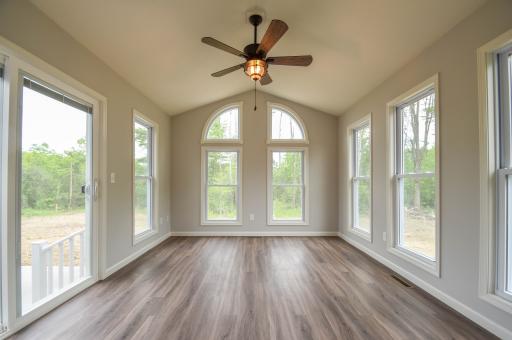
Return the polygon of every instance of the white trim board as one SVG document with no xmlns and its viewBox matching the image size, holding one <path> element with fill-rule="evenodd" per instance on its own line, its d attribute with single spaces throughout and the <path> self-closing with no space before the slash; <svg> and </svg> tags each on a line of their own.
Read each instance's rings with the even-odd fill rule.
<svg viewBox="0 0 512 340">
<path fill-rule="evenodd" d="M 252 237 L 276 237 L 280 236 L 297 237 L 317 237 L 334 236 L 338 236 L 338 231 L 248 231 L 244 232 L 230 231 L 204 231 L 188 232 L 178 231 L 176 232 L 171 232 L 171 237 L 188 237 L 186 236 L 195 237 L 245 237 L 243 236 Z"/>
<path fill-rule="evenodd" d="M 407 271 L 381 255 L 362 244 L 347 237 L 342 233 L 338 233 L 339 237 L 348 243 L 377 261 L 381 264 L 407 279 L 415 285 L 426 292 L 477 324 L 501 338 L 506 339 L 512 339 L 512 332 L 479 313 L 458 300 L 452 297 Z"/>
<path fill-rule="evenodd" d="M 107 268 L 103 274 L 100 279 L 103 280 L 116 272 L 135 260 L 143 255 L 147 252 L 166 240 L 172 235 L 170 231 L 159 238 L 150 243 L 149 243 L 140 249 L 126 257 L 120 261 L 113 265 Z"/>
</svg>

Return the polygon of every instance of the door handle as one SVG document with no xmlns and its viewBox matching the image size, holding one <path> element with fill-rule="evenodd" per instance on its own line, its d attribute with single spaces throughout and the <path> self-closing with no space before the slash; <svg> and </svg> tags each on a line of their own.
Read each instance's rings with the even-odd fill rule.
<svg viewBox="0 0 512 340">
<path fill-rule="evenodd" d="M 96 201 L 98 197 L 98 195 L 99 183 L 97 179 L 94 179 L 93 194 L 94 201 Z"/>
</svg>

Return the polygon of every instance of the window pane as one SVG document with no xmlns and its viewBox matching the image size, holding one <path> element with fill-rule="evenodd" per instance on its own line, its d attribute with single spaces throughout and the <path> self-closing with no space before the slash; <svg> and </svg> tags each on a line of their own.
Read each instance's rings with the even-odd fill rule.
<svg viewBox="0 0 512 340">
<path fill-rule="evenodd" d="M 355 135 L 356 152 L 355 159 L 357 168 L 357 172 L 356 176 L 370 176 L 370 159 L 371 155 L 370 150 L 370 129 L 369 125 L 365 125 L 367 126 L 361 128 L 354 131 Z"/>
<path fill-rule="evenodd" d="M 149 166 L 150 158 L 151 129 L 135 121 L 134 126 L 134 146 L 135 176 L 149 176 L 151 171 Z"/>
<path fill-rule="evenodd" d="M 207 220 L 237 220 L 237 187 L 235 186 L 222 187 L 216 186 L 208 186 L 207 203 Z"/>
<path fill-rule="evenodd" d="M 239 111 L 238 107 L 233 107 L 219 114 L 214 120 L 209 127 L 207 135 L 207 139 L 239 139 L 239 122 Z"/>
<path fill-rule="evenodd" d="M 505 272 L 507 277 L 505 283 L 506 290 L 510 295 L 512 292 L 512 238 L 505 235 L 510 235 L 511 235 L 512 229 L 512 181 L 511 175 L 505 176 L 506 194 L 505 192 L 506 197 L 499 197 L 506 202 L 505 215 L 505 222 L 506 234 L 502 232 L 498 232 L 498 237 L 503 237 L 506 241 L 506 253 L 504 261 L 506 262 L 506 268 Z M 498 284 L 501 285 L 501 283 Z"/>
<path fill-rule="evenodd" d="M 357 215 L 354 220 L 354 227 L 370 233 L 370 200 L 371 195 L 370 180 L 357 180 L 354 184 L 354 196 L 355 212 Z"/>
<path fill-rule="evenodd" d="M 273 186 L 273 191 L 272 195 L 273 199 L 273 220 L 302 220 L 303 218 L 302 208 L 303 204 L 303 191 L 302 186 Z"/>
<path fill-rule="evenodd" d="M 401 207 L 400 236 L 400 245 L 410 250 L 428 257 L 435 259 L 436 218 L 435 213 L 436 209 L 435 184 L 435 177 L 429 177 L 427 178 L 403 178 L 399 181 L 400 187 L 400 195 L 403 202 L 403 207 Z"/>
<path fill-rule="evenodd" d="M 402 160 L 404 173 L 416 173 L 435 172 L 435 110 L 435 95 L 432 93 L 399 109 L 401 115 L 402 143 Z"/>
<path fill-rule="evenodd" d="M 284 152 L 272 152 L 272 176 L 273 184 L 303 184 L 303 173 L 302 175 L 303 167 L 302 163 L 303 157 L 303 151 L 288 151 Z"/>
<path fill-rule="evenodd" d="M 137 178 L 134 182 L 134 232 L 136 235 L 147 230 L 151 228 L 151 223 L 149 210 L 150 204 L 151 180 L 144 178 Z"/>
<path fill-rule="evenodd" d="M 299 140 L 304 139 L 303 131 L 296 120 L 288 113 L 273 107 L 272 112 L 272 139 Z"/>
<path fill-rule="evenodd" d="M 216 184 L 219 185 L 235 185 L 238 183 L 237 178 L 237 168 L 238 152 L 234 151 L 223 152 L 211 151 L 207 151 L 208 163 L 208 176 L 207 183 L 210 185 Z"/>
</svg>

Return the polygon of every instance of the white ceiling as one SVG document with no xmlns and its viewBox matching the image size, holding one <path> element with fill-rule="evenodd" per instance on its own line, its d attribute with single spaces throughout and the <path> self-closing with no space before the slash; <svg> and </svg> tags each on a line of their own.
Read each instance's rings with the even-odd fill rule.
<svg viewBox="0 0 512 340">
<path fill-rule="evenodd" d="M 261 90 L 333 114 L 340 114 L 457 24 L 487 0 L 217 0 L 84 0 L 80 1 L 58 0 L 31 0 L 34 4 L 129 82 L 171 115 L 180 113 L 217 100 L 251 89 L 254 85 L 240 70 L 221 78 L 212 78 L 211 73 L 241 62 L 239 58 L 201 43 L 201 36 L 212 36 L 240 50 L 252 40 L 251 26 L 246 22 L 246 11 L 256 5 L 265 10 L 267 18 L 260 28 L 260 38 L 271 19 L 276 18 L 286 22 L 290 29 L 272 50 L 270 56 L 312 54 L 314 58 L 312 65 L 305 68 L 299 67 L 271 66 L 270 73 L 274 82 Z"/>
</svg>

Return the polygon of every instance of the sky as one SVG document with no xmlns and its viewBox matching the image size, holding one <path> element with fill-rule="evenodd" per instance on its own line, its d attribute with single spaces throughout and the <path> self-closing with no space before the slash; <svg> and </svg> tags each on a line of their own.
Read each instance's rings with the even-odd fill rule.
<svg viewBox="0 0 512 340">
<path fill-rule="evenodd" d="M 66 150 L 69 150 L 77 145 L 77 140 L 86 136 L 87 114 L 84 112 L 25 87 L 23 89 L 23 102 L 22 111 L 23 115 L 22 140 L 22 150 L 25 151 L 35 144 L 47 143 L 51 149 L 61 153 Z"/>
</svg>

